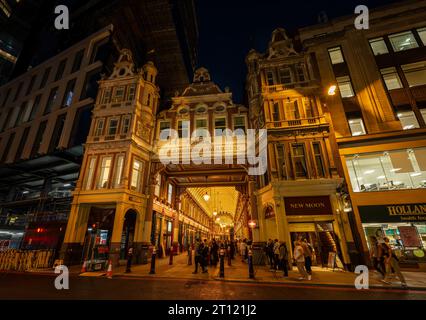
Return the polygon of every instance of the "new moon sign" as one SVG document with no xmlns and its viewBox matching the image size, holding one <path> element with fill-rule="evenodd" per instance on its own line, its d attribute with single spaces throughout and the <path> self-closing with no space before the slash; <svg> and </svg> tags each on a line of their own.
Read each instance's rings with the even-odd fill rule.
<svg viewBox="0 0 426 320">
<path fill-rule="evenodd" d="M 284 197 L 286 215 L 331 215 L 333 214 L 329 197 L 327 196 L 316 196 L 312 197 Z"/>
</svg>

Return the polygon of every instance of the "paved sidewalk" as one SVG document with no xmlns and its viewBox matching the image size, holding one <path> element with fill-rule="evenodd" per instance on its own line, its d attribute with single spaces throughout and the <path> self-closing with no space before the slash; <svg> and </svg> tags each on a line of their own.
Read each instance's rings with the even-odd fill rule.
<svg viewBox="0 0 426 320">
<path fill-rule="evenodd" d="M 156 273 L 153 275 L 149 274 L 150 270 L 150 264 L 144 265 L 132 266 L 132 273 L 124 273 L 124 266 L 114 271 L 114 276 L 127 277 L 146 277 L 169 278 L 176 278 L 192 280 L 201 280 L 232 281 L 256 283 L 278 283 L 312 285 L 325 285 L 353 287 L 357 274 L 340 270 L 334 270 L 318 267 L 313 267 L 312 281 L 304 280 L 298 280 L 300 276 L 295 267 L 289 273 L 289 277 L 284 278 L 282 270 L 274 272 L 269 270 L 269 266 L 254 266 L 255 275 L 255 279 L 249 279 L 248 268 L 247 263 L 243 263 L 238 255 L 233 261 L 232 259 L 232 266 L 228 266 L 228 261 L 225 259 L 225 278 L 219 278 L 219 263 L 217 267 L 208 267 L 208 273 L 201 273 L 200 269 L 197 274 L 192 274 L 196 266 L 187 264 L 188 258 L 186 253 L 174 257 L 173 265 L 169 265 L 169 258 L 157 259 L 156 264 Z M 426 290 L 426 273 L 422 272 L 403 272 L 409 288 L 414 289 Z M 387 288 L 401 288 L 398 279 L 391 279 L 392 284 L 388 285 L 380 281 L 376 272 L 370 270 L 370 287 Z"/>
</svg>

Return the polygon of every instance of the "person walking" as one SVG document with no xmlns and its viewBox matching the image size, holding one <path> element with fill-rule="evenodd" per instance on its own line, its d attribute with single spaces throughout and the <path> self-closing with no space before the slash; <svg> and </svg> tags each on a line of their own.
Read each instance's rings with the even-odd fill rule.
<svg viewBox="0 0 426 320">
<path fill-rule="evenodd" d="M 312 268 L 311 270 L 312 265 L 312 261 L 313 249 L 309 242 L 308 242 L 306 238 L 302 241 L 302 245 L 304 252 L 305 264 L 305 268 L 308 274 L 311 275 L 312 275 Z"/>
<path fill-rule="evenodd" d="M 202 273 L 207 273 L 207 267 L 209 251 L 209 247 L 207 241 L 207 239 L 204 239 L 204 244 L 201 252 L 202 258 Z"/>
<path fill-rule="evenodd" d="M 273 268 L 274 270 L 278 270 L 279 268 L 279 262 L 280 244 L 278 240 L 279 239 L 275 239 L 274 241 L 273 250 L 273 256 L 274 264 Z"/>
<path fill-rule="evenodd" d="M 392 273 L 392 268 L 400 280 L 402 287 L 407 287 L 407 284 L 405 279 L 403 275 L 400 270 L 399 261 L 392 249 L 389 242 L 389 238 L 385 237 L 384 239 L 384 243 L 382 243 L 383 254 L 385 261 L 386 272 L 385 275 L 384 279 L 382 281 L 387 284 L 392 284 L 388 281 Z"/>
<path fill-rule="evenodd" d="M 304 280 L 306 279 L 311 280 L 311 275 L 309 275 L 305 269 L 305 262 L 304 251 L 300 240 L 296 240 L 294 243 L 294 249 L 293 256 L 297 266 L 298 270 L 302 277 L 299 278 L 299 280 Z"/>
<path fill-rule="evenodd" d="M 378 242 L 377 238 L 374 236 L 370 236 L 370 242 L 371 246 L 370 251 L 370 256 L 374 269 L 380 274 L 382 279 L 386 278 L 385 277 L 385 270 L 382 266 L 383 262 L 383 257 L 381 247 Z"/>
<path fill-rule="evenodd" d="M 266 253 L 269 260 L 270 266 L 270 270 L 272 270 L 274 269 L 273 248 L 274 245 L 272 240 L 270 239 L 269 238 L 266 247 Z"/>
<path fill-rule="evenodd" d="M 198 272 L 198 265 L 200 265 L 202 269 L 203 268 L 202 261 L 202 254 L 203 244 L 199 241 L 201 240 L 197 238 L 195 244 L 194 251 L 195 269 L 193 273 L 193 274 L 197 274 Z"/>
<path fill-rule="evenodd" d="M 284 277 L 288 277 L 288 250 L 285 242 L 281 242 L 280 246 L 279 247 L 279 260 L 282 267 L 284 273 L 283 275 Z"/>
<path fill-rule="evenodd" d="M 219 247 L 215 239 L 214 238 L 212 242 L 211 253 L 211 259 L 212 265 L 216 267 L 218 262 L 218 251 Z"/>
</svg>

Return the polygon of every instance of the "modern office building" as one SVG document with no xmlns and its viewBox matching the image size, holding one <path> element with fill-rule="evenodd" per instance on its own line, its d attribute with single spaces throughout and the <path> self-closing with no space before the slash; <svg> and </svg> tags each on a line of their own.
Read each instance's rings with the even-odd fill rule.
<svg viewBox="0 0 426 320">
<path fill-rule="evenodd" d="M 357 30 L 354 25 L 354 16 L 342 17 L 326 23 L 300 29 L 300 39 L 308 55 L 315 56 L 325 96 L 326 111 L 330 112 L 353 211 L 349 213 L 356 223 L 360 251 L 368 258 L 369 238 L 372 234 L 381 241 L 386 235 L 390 240 L 404 266 L 424 267 L 426 260 L 424 252 L 426 245 L 426 108 L 426 1 L 405 1 L 370 11 L 369 30 Z"/>
</svg>

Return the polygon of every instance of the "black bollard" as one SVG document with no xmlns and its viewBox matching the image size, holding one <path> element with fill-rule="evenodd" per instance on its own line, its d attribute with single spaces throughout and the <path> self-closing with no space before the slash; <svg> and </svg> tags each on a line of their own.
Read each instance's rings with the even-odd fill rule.
<svg viewBox="0 0 426 320">
<path fill-rule="evenodd" d="M 224 278 L 224 249 L 222 249 L 224 248 L 220 249 L 220 272 L 219 276 L 220 278 Z"/>
<path fill-rule="evenodd" d="M 254 272 L 252 256 L 252 252 L 253 251 L 249 250 L 248 255 L 248 259 L 249 273 L 249 277 L 250 279 L 254 279 Z"/>
<path fill-rule="evenodd" d="M 129 248 L 128 253 L 127 263 L 126 270 L 125 272 L 128 273 L 132 272 L 131 271 L 131 266 L 133 254 L 133 248 Z"/>
<path fill-rule="evenodd" d="M 151 268 L 149 274 L 155 274 L 155 266 L 156 254 L 156 250 L 157 249 L 153 248 L 152 255 L 151 264 Z"/>
</svg>

